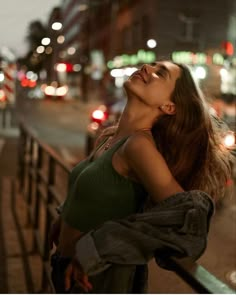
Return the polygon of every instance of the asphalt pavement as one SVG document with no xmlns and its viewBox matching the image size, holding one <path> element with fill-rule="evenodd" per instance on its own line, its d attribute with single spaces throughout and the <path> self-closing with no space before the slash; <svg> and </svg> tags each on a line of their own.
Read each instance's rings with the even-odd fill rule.
<svg viewBox="0 0 236 295">
<path fill-rule="evenodd" d="M 70 164 L 74 164 L 85 157 L 85 153 L 86 129 L 89 122 L 89 117 L 91 113 L 101 102 L 96 100 L 92 100 L 87 103 L 74 100 L 64 101 L 60 101 L 44 100 L 46 101 L 23 99 L 19 110 L 20 116 L 33 131 L 34 134 L 44 142 L 51 146 L 64 160 Z"/>
</svg>

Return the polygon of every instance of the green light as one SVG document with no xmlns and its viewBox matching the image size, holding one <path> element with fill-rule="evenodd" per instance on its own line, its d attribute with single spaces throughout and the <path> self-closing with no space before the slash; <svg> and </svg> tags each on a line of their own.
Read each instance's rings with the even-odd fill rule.
<svg viewBox="0 0 236 295">
<path fill-rule="evenodd" d="M 122 64 L 125 66 L 129 65 L 130 61 L 129 55 L 125 54 L 123 54 L 122 57 Z"/>
<path fill-rule="evenodd" d="M 137 55 L 139 62 L 145 62 L 146 56 L 146 52 L 143 50 L 139 50 L 137 54 Z"/>
<path fill-rule="evenodd" d="M 172 59 L 173 61 L 178 63 L 195 64 L 203 65 L 207 64 L 207 60 L 209 56 L 204 53 L 200 52 L 195 53 L 187 51 L 176 51 L 172 53 Z M 215 53 L 212 58 L 212 63 L 214 64 L 223 65 L 224 61 L 224 57 L 220 54 L 219 53 Z"/>
<path fill-rule="evenodd" d="M 117 68 L 126 66 L 131 65 L 136 65 L 140 63 L 150 63 L 156 60 L 156 56 L 154 52 L 150 51 L 146 51 L 142 49 L 141 49 L 136 53 L 138 54 L 127 55 L 129 54 L 122 54 L 124 55 L 114 57 L 114 59 L 110 61 L 108 61 L 107 65 L 109 69 L 111 69 L 115 67 Z"/>
<path fill-rule="evenodd" d="M 113 61 L 109 61 L 107 62 L 107 66 L 109 69 L 113 69 L 114 67 Z"/>
<path fill-rule="evenodd" d="M 213 56 L 212 60 L 214 64 L 221 65 L 225 64 L 224 63 L 224 58 L 221 54 L 217 53 L 216 52 Z"/>
<path fill-rule="evenodd" d="M 130 57 L 130 64 L 132 65 L 134 65 L 138 64 L 138 58 L 136 54 L 132 55 Z"/>
<path fill-rule="evenodd" d="M 146 61 L 147 63 L 151 63 L 155 61 L 156 59 L 156 57 L 154 53 L 150 51 L 146 53 Z"/>
<path fill-rule="evenodd" d="M 174 62 L 181 63 L 188 63 L 186 64 L 192 63 L 193 53 L 188 51 L 176 51 L 172 53 L 172 59 Z"/>
<path fill-rule="evenodd" d="M 206 54 L 202 53 L 201 53 L 196 53 L 197 59 L 197 64 L 206 64 L 206 59 L 207 61 Z"/>
</svg>

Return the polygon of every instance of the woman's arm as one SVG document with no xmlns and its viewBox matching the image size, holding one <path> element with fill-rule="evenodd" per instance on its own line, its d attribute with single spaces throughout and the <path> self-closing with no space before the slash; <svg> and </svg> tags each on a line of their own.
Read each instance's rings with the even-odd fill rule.
<svg viewBox="0 0 236 295">
<path fill-rule="evenodd" d="M 98 228 L 82 236 L 76 245 L 76 256 L 86 274 L 93 275 L 101 272 L 108 268 L 111 264 L 145 264 L 155 256 L 159 265 L 166 268 L 165 257 L 172 256 L 188 256 L 197 259 L 204 251 L 206 247 L 207 235 L 209 228 L 210 220 L 214 210 L 214 206 L 212 200 L 206 193 L 197 190 L 186 192 L 178 193 L 156 204 L 154 208 L 147 212 L 133 215 L 125 219 L 106 222 Z"/>
</svg>

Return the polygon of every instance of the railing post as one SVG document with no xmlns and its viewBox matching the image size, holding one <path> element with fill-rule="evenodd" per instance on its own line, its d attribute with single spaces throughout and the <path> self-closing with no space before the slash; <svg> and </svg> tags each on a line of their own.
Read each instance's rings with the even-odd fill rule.
<svg viewBox="0 0 236 295">
<path fill-rule="evenodd" d="M 47 192 L 47 196 L 45 204 L 45 211 L 46 209 L 45 216 L 45 225 L 44 229 L 43 248 L 43 262 L 44 264 L 49 260 L 50 252 L 48 237 L 48 232 L 50 228 L 51 222 L 50 214 L 49 209 L 49 205 L 52 203 L 53 197 L 50 190 L 50 187 L 54 185 L 55 181 L 55 159 L 50 156 L 49 161 L 48 177 Z M 42 278 L 42 290 L 46 289 L 47 283 L 47 277 L 46 272 L 44 267 Z"/>
<path fill-rule="evenodd" d="M 41 147 L 37 142 L 37 152 L 36 156 L 35 173 L 35 180 L 34 178 L 35 184 L 35 203 L 32 214 L 33 220 L 32 219 L 33 231 L 36 232 L 39 228 L 39 212 L 40 196 L 40 192 L 39 188 L 40 182 L 39 172 L 41 171 L 42 165 L 42 156 L 43 152 Z M 32 249 L 34 252 L 37 248 L 37 243 L 35 237 L 33 240 L 33 245 Z"/>
<path fill-rule="evenodd" d="M 26 149 L 26 133 L 21 124 L 20 125 L 20 135 L 18 149 L 18 171 L 17 171 L 19 183 L 19 191 L 22 192 L 23 192 L 25 183 L 25 175 Z"/>
<path fill-rule="evenodd" d="M 27 159 L 26 160 L 28 165 L 27 174 L 28 181 L 27 184 L 27 194 L 26 201 L 29 209 L 28 212 L 27 220 L 27 224 L 30 223 L 31 219 L 31 215 L 30 217 L 31 212 L 30 207 L 31 209 L 32 201 L 32 181 L 33 183 L 32 169 L 30 168 L 33 168 L 33 144 L 34 142 L 32 137 L 28 137 L 29 143 L 29 147 L 27 147 L 28 151 L 27 155 Z"/>
</svg>

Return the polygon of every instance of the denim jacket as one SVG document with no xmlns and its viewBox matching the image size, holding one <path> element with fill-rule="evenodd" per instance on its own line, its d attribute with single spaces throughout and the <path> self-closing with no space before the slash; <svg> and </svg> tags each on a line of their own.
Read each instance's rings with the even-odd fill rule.
<svg viewBox="0 0 236 295">
<path fill-rule="evenodd" d="M 159 265 L 164 268 L 169 268 L 164 259 L 171 256 L 180 257 L 190 257 L 195 260 L 199 258 L 203 253 L 206 247 L 210 221 L 212 215 L 214 211 L 214 205 L 212 200 L 208 194 L 198 190 L 191 191 L 178 193 L 158 203 L 153 207 L 147 211 L 133 215 L 121 220 L 114 220 L 106 222 L 97 228 L 83 235 L 76 244 L 76 255 L 85 272 L 89 275 L 92 283 L 96 285 L 94 289 L 95 293 L 144 293 L 147 279 L 147 275 L 144 270 L 148 261 L 154 257 Z"/>
</svg>

